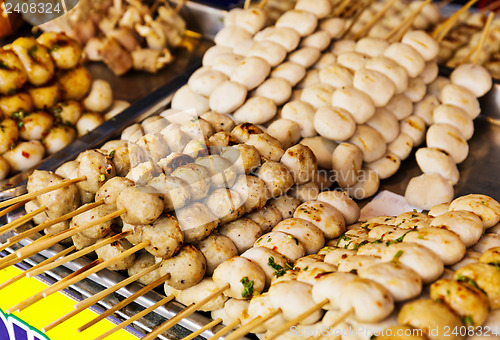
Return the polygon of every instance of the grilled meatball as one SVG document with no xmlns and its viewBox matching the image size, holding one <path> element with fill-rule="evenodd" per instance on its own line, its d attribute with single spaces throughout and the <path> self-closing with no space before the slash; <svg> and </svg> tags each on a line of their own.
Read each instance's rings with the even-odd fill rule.
<svg viewBox="0 0 500 340">
<path fill-rule="evenodd" d="M 170 258 L 162 260 L 159 271 L 161 276 L 165 275 L 169 272 L 170 278 L 166 280 L 166 283 L 176 289 L 184 290 L 197 284 L 204 278 L 206 267 L 206 260 L 202 253 L 193 246 L 192 245 L 188 245 L 181 248 L 177 255 Z"/>
<path fill-rule="evenodd" d="M 102 186 L 96 193 L 95 199 L 96 201 L 103 200 L 105 204 L 109 207 L 110 210 L 117 210 L 116 203 L 118 196 L 125 188 L 130 187 L 134 185 L 134 183 L 126 178 L 122 177 L 113 177 Z"/>
<path fill-rule="evenodd" d="M 105 216 L 109 214 L 110 210 L 105 205 L 101 205 L 94 208 L 73 217 L 70 223 L 70 227 L 79 227 L 90 223 L 97 219 Z M 96 225 L 81 232 L 82 236 L 86 237 L 90 239 L 95 240 L 102 238 L 110 233 L 113 223 L 112 219 L 107 221 L 100 223 Z M 88 204 L 81 206 L 84 207 L 88 205 Z"/>
<path fill-rule="evenodd" d="M 399 313 L 398 317 L 398 321 L 400 324 L 422 329 L 424 334 L 431 340 L 444 339 L 462 339 L 463 337 L 456 333 L 445 336 L 447 329 L 460 329 L 463 325 L 460 320 L 460 318 L 451 311 L 445 304 L 425 299 L 421 299 L 405 304 Z"/>
<path fill-rule="evenodd" d="M 80 154 L 76 160 L 80 162 L 78 169 L 78 176 L 85 176 L 86 180 L 78 183 L 77 186 L 84 190 L 94 193 L 96 193 L 99 189 L 106 181 L 115 176 L 115 171 L 114 164 L 108 159 L 106 155 L 94 150 L 89 150 Z"/>
<path fill-rule="evenodd" d="M 248 218 L 240 218 L 240 219 L 230 222 L 226 224 L 219 228 L 219 232 L 223 235 L 229 238 L 233 242 L 237 249 L 240 254 L 252 247 L 255 241 L 262 235 L 262 231 L 259 225 L 255 222 Z"/>
<path fill-rule="evenodd" d="M 254 176 L 246 175 L 242 175 L 238 177 L 235 183 L 231 189 L 235 191 L 239 194 L 240 198 L 243 202 L 245 213 L 249 213 L 253 211 L 257 211 L 263 208 L 269 198 L 269 192 L 267 187 L 265 183 L 259 178 Z"/>
<path fill-rule="evenodd" d="M 451 279 L 441 279 L 431 285 L 430 296 L 433 300 L 441 300 L 447 305 L 464 320 L 471 319 L 473 326 L 478 326 L 483 324 L 488 317 L 489 309 L 489 302 L 487 296 L 477 288 L 465 282 L 456 281 Z"/>
<path fill-rule="evenodd" d="M 266 279 L 265 274 L 259 266 L 253 262 L 243 257 L 236 256 L 224 262 L 216 268 L 213 274 L 213 279 L 216 285 L 220 288 L 229 284 L 229 288 L 224 291 L 224 295 L 238 299 L 250 299 L 253 295 L 257 295 L 264 291 Z"/>
<path fill-rule="evenodd" d="M 146 248 L 146 250 L 156 257 L 169 258 L 173 256 L 182 246 L 184 238 L 180 228 L 179 223 L 175 217 L 170 215 L 164 215 L 159 218 L 151 225 L 147 225 L 142 228 L 142 235 L 141 237 L 142 241 L 149 241 L 150 243 Z"/>
<path fill-rule="evenodd" d="M 207 264 L 206 275 L 212 275 L 215 268 L 223 262 L 228 259 L 234 256 L 238 255 L 238 251 L 235 245 L 230 238 L 223 235 L 216 234 L 212 234 L 206 238 L 199 243 L 198 243 L 197 247 L 203 254 L 207 260 Z"/>
<path fill-rule="evenodd" d="M 133 263 L 128 269 L 129 276 L 132 276 L 138 273 L 143 271 L 152 266 L 156 263 L 155 257 L 148 252 L 144 251 L 139 251 L 136 255 L 135 261 Z M 145 275 L 141 276 L 136 280 L 144 285 L 147 285 L 160 278 L 159 269 L 157 269 Z"/>
<path fill-rule="evenodd" d="M 159 217 L 162 212 L 164 207 L 164 203 L 159 194 L 153 187 L 147 186 L 136 186 L 134 187 L 127 187 L 119 194 L 116 203 L 118 209 L 126 209 L 126 213 L 121 218 L 126 222 L 132 224 L 149 224 L 155 221 Z"/>
<path fill-rule="evenodd" d="M 195 243 L 200 241 L 210 234 L 218 226 L 218 218 L 209 210 L 207 206 L 198 202 L 196 202 L 176 212 L 177 218 L 184 236 L 185 243 Z"/>
<path fill-rule="evenodd" d="M 95 251 L 99 258 L 105 261 L 109 260 L 121 254 L 133 246 L 125 239 L 121 239 L 101 247 L 95 250 Z M 123 270 L 127 269 L 131 267 L 135 259 L 135 253 L 134 253 L 115 263 L 107 267 L 110 270 Z"/>
</svg>

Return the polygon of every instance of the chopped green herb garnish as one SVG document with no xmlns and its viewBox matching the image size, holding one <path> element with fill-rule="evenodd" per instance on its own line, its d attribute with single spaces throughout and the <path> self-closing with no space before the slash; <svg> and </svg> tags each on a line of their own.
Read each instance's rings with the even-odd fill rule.
<svg viewBox="0 0 500 340">
<path fill-rule="evenodd" d="M 364 240 L 358 244 L 355 244 L 354 246 L 354 250 L 356 250 L 361 247 L 367 244 L 368 242 L 368 240 Z"/>
<path fill-rule="evenodd" d="M 272 238 L 268 238 L 267 243 L 272 241 Z"/>
<path fill-rule="evenodd" d="M 253 295 L 254 293 L 253 284 L 254 286 L 254 281 L 249 280 L 248 277 L 244 277 L 239 281 L 241 282 L 243 286 L 242 297 L 246 299 L 250 299 Z"/>
<path fill-rule="evenodd" d="M 337 242 L 337 247 L 343 239 L 345 241 L 350 241 L 351 239 L 350 237 L 345 234 L 344 234 L 340 236 Z"/>
<path fill-rule="evenodd" d="M 481 201 L 481 204 L 485 204 L 485 201 Z"/>
<path fill-rule="evenodd" d="M 110 157 L 113 157 L 115 155 L 116 151 L 116 149 L 112 150 L 109 154 Z"/>
<path fill-rule="evenodd" d="M 5 131 L 5 127 L 2 125 L 0 125 L 0 129 L 3 134 Z"/>
<path fill-rule="evenodd" d="M 416 218 L 419 216 L 416 214 L 412 214 L 411 216 L 412 218 Z"/>
<path fill-rule="evenodd" d="M 286 236 L 290 239 L 293 239 L 293 236 L 289 234 Z"/>
<path fill-rule="evenodd" d="M 439 299 L 434 300 L 439 303 L 443 303 L 444 301 L 443 300 L 438 298 Z"/>
<path fill-rule="evenodd" d="M 289 269 L 291 270 L 295 269 L 294 268 L 291 264 L 287 262 L 285 266 Z"/>
<path fill-rule="evenodd" d="M 259 243 L 262 239 L 262 237 L 259 237 L 259 239 L 257 239 L 256 243 Z"/>
<path fill-rule="evenodd" d="M 8 69 L 10 69 L 7 64 L 3 61 L 0 61 L 0 69 L 10 70 Z"/>
<path fill-rule="evenodd" d="M 480 288 L 475 280 L 471 278 L 465 276 L 461 274 L 458 274 L 456 278 L 456 280 L 460 282 L 464 282 L 470 285 L 483 292 L 484 292 L 484 290 Z"/>
<path fill-rule="evenodd" d="M 37 51 L 38 50 L 38 46 L 35 44 L 33 45 L 29 48 L 27 52 L 28 52 L 28 55 L 32 58 L 34 58 L 34 55 Z"/>
<path fill-rule="evenodd" d="M 404 238 L 410 231 L 407 232 L 401 236 L 393 240 L 390 240 L 386 242 L 386 246 L 388 246 L 395 243 L 399 243 L 403 242 Z"/>
<path fill-rule="evenodd" d="M 383 243 L 383 240 L 381 239 L 377 239 L 379 240 L 375 240 L 370 243 Z"/>
<path fill-rule="evenodd" d="M 303 270 L 303 271 L 307 271 L 308 270 L 308 266 L 306 266 Z"/>
<path fill-rule="evenodd" d="M 13 113 L 12 114 L 13 119 L 17 120 L 21 119 L 25 117 L 25 111 L 22 109 Z"/>
<path fill-rule="evenodd" d="M 494 266 L 496 269 L 500 271 L 500 262 L 493 262 L 489 263 L 489 264 Z"/>
<path fill-rule="evenodd" d="M 420 235 L 416 238 L 421 239 L 423 239 L 421 240 L 425 239 L 422 235 Z"/>
<path fill-rule="evenodd" d="M 99 178 L 100 181 L 103 182 L 106 180 L 106 175 L 105 174 L 101 174 Z"/>
<path fill-rule="evenodd" d="M 462 323 L 466 326 L 474 326 L 474 322 L 471 316 L 472 315 L 466 315 L 465 317 L 461 317 L 461 319 Z"/>
<path fill-rule="evenodd" d="M 395 260 L 395 262 L 399 260 L 399 259 L 403 253 L 403 252 L 404 251 L 400 250 L 394 255 L 393 260 L 394 262 Z"/>
<path fill-rule="evenodd" d="M 24 127 L 24 122 L 20 121 L 18 121 L 17 124 L 20 130 L 21 129 Z"/>
<path fill-rule="evenodd" d="M 278 278 L 282 276 L 286 273 L 286 269 L 285 269 L 280 265 L 275 262 L 274 257 L 270 256 L 268 260 L 268 265 L 273 269 L 275 270 L 274 275 Z"/>
<path fill-rule="evenodd" d="M 392 219 L 391 217 L 387 217 L 387 219 L 386 217 L 384 221 L 388 221 Z"/>
</svg>

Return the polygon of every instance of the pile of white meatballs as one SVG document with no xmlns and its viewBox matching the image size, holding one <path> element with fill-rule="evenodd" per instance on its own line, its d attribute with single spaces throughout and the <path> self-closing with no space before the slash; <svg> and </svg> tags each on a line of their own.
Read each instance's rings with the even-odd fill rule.
<svg viewBox="0 0 500 340">
<path fill-rule="evenodd" d="M 0 48 L 0 180 L 11 174 L 31 168 L 40 162 L 45 155 L 57 152 L 73 141 L 76 137 L 87 133 L 128 106 L 126 102 L 113 100 L 113 94 L 109 83 L 103 80 L 92 80 L 90 74 L 81 64 L 81 46 L 74 40 L 61 33 L 45 33 L 37 38 L 18 38 L 11 44 Z"/>
<path fill-rule="evenodd" d="M 299 142 L 310 147 L 318 160 L 320 167 L 333 170 L 334 177 L 340 187 L 357 199 L 367 198 L 377 192 L 380 180 L 392 176 L 415 147 L 426 141 L 428 148 L 418 153 L 420 167 L 426 175 L 422 179 L 435 185 L 440 194 L 431 197 L 410 187 L 407 197 L 416 207 L 425 208 L 450 200 L 450 193 L 459 176 L 455 165 L 463 161 L 467 155 L 467 141 L 473 134 L 473 120 L 480 112 L 477 97 L 484 95 L 491 87 L 492 81 L 488 72 L 480 66 L 468 64 L 460 66 L 453 74 L 450 80 L 438 76 L 438 67 L 435 60 L 439 51 L 439 44 L 424 31 L 411 31 L 405 34 L 401 42 L 391 43 L 379 38 L 366 37 L 356 41 L 344 39 L 331 42 L 343 35 L 348 23 L 342 18 L 326 18 L 332 9 L 328 0 L 297 1 L 296 8 L 283 14 L 273 26 L 263 28 L 265 17 L 260 10 L 233 10 L 226 16 L 226 26 L 215 37 L 216 46 L 208 50 L 203 59 L 203 65 L 173 97 L 171 110 L 163 116 L 188 112 L 197 115 L 212 112 L 230 115 L 236 123 L 247 122 L 258 124 L 270 135 L 286 145 L 292 145 Z"/>
</svg>

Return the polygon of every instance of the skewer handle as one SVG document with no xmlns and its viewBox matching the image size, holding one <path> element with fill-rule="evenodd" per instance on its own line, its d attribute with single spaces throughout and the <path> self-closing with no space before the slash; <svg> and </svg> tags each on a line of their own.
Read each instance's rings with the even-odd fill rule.
<svg viewBox="0 0 500 340">
<path fill-rule="evenodd" d="M 47 259 L 31 268 L 26 271 L 21 273 L 15 277 L 5 282 L 0 285 L 0 290 L 10 285 L 11 284 L 16 282 L 26 276 L 31 272 L 42 266 L 55 260 L 60 257 L 64 256 L 77 248 L 74 246 L 70 247 L 68 248 Z"/>
<path fill-rule="evenodd" d="M 8 244 L 12 245 L 13 244 L 23 239 L 32 235 L 37 232 L 39 232 L 46 228 L 69 219 L 77 215 L 92 209 L 105 203 L 101 200 L 87 205 L 67 214 L 61 216 L 52 220 L 44 222 L 38 225 L 19 234 L 8 239 Z"/>
<path fill-rule="evenodd" d="M 85 255 L 101 247 L 113 242 L 121 239 L 128 235 L 131 232 L 124 232 L 103 240 L 93 245 L 80 250 L 70 255 L 60 259 L 54 262 L 49 262 L 39 267 L 32 271 L 28 271 L 27 277 L 30 277 L 38 275 L 53 268 L 57 267 L 63 264 Z"/>
<path fill-rule="evenodd" d="M 160 262 L 124 280 L 119 283 L 108 288 L 103 291 L 88 298 L 77 303 L 74 307 L 75 309 L 62 317 L 54 321 L 41 329 L 45 332 L 47 332 L 53 328 L 61 324 L 82 311 L 96 303 L 98 301 L 116 291 L 135 281 L 139 278 L 159 268 Z"/>
<path fill-rule="evenodd" d="M 280 308 L 271 312 L 265 316 L 264 317 L 260 316 L 257 317 L 247 323 L 229 335 L 224 339 L 228 340 L 235 340 L 239 339 L 247 334 L 256 327 L 262 324 L 273 317 L 282 312 Z"/>
<path fill-rule="evenodd" d="M 4 208 L 13 204 L 27 200 L 30 200 L 48 192 L 56 190 L 69 185 L 83 181 L 87 179 L 85 176 L 82 176 L 77 178 L 64 180 L 59 183 L 52 186 L 49 186 L 40 190 L 30 193 L 26 194 L 1 202 L 0 203 L 0 208 Z"/>
<path fill-rule="evenodd" d="M 133 301 L 137 298 L 145 294 L 155 288 L 160 284 L 164 282 L 170 278 L 170 274 L 168 273 L 153 282 L 134 293 L 114 306 L 79 328 L 78 327 L 78 332 L 81 332 L 92 326 L 98 322 L 111 315 L 116 311 L 127 305 Z"/>
<path fill-rule="evenodd" d="M 222 320 L 223 319 L 219 318 L 212 321 L 184 338 L 181 340 L 191 340 L 195 338 L 199 335 L 203 333 L 205 331 L 214 327 L 222 322 Z"/>
<path fill-rule="evenodd" d="M 0 229 L 0 235 L 1 235 L 7 232 L 20 226 L 29 221 L 35 216 L 47 210 L 47 206 L 43 206 L 31 212 L 12 221 L 6 224 L 2 227 Z"/>
<path fill-rule="evenodd" d="M 17 256 L 20 258 L 24 256 L 30 256 L 43 250 L 48 248 L 57 243 L 65 239 L 83 231 L 101 223 L 108 221 L 121 215 L 126 213 L 126 209 L 120 209 L 120 210 L 97 219 L 87 224 L 77 227 L 65 230 L 51 237 L 41 241 L 38 240 L 31 244 L 22 248 L 16 252 Z"/>
<path fill-rule="evenodd" d="M 364 35 L 365 31 L 366 32 L 374 26 L 376 22 L 382 18 L 389 9 L 397 0 L 389 0 L 381 10 L 364 26 L 361 29 L 361 30 L 354 35 L 353 40 L 356 40 Z"/>
<path fill-rule="evenodd" d="M 189 306 L 170 319 L 142 338 L 141 340 L 151 340 L 156 338 L 160 334 L 164 332 L 172 327 L 185 317 L 186 317 L 192 314 L 197 310 L 226 290 L 230 287 L 229 284 L 227 284 L 198 302 Z"/>
<path fill-rule="evenodd" d="M 175 298 L 172 294 L 159 301 L 153 305 L 147 308 L 136 314 L 127 320 L 124 321 L 110 330 L 96 338 L 93 340 L 99 340 L 103 339 L 112 334 L 120 329 L 122 329 L 132 323 L 161 306 L 164 305 L 169 302 Z M 42 330 L 45 332 L 44 328 Z"/>
<path fill-rule="evenodd" d="M 267 338 L 268 340 L 272 340 L 276 338 L 283 333 L 288 330 L 293 326 L 297 325 L 298 324 L 310 315 L 321 309 L 327 304 L 330 302 L 326 299 L 321 302 L 317 304 L 300 315 L 293 319 L 288 321 L 279 328 L 268 337 Z"/>
<path fill-rule="evenodd" d="M 216 340 L 223 336 L 240 324 L 242 322 L 238 319 L 235 320 L 220 330 L 216 333 L 210 338 L 207 340 Z"/>
<path fill-rule="evenodd" d="M 46 297 L 79 281 L 87 277 L 92 274 L 97 272 L 117 262 L 147 246 L 151 242 L 146 241 L 140 243 L 135 246 L 112 258 L 99 264 L 93 268 L 86 271 L 66 281 L 60 281 L 43 291 L 43 296 Z"/>
</svg>

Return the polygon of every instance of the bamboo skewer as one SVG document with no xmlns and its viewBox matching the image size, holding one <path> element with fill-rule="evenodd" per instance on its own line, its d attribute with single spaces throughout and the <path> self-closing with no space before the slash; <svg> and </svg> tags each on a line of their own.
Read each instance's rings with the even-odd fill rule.
<svg viewBox="0 0 500 340">
<path fill-rule="evenodd" d="M 195 312 L 200 308 L 226 290 L 230 287 L 229 284 L 227 284 L 196 303 L 189 306 L 181 311 L 176 315 L 155 329 L 150 333 L 143 337 L 141 340 L 152 340 L 156 338 L 159 334 L 163 333 L 175 325 L 181 320 L 185 317 L 187 317 Z"/>
<path fill-rule="evenodd" d="M 98 316 L 77 329 L 79 333 L 96 324 L 98 322 L 113 314 L 115 312 L 132 302 L 137 298 L 145 294 L 155 288 L 159 285 L 163 283 L 170 278 L 170 274 L 168 273 L 142 288 L 103 313 Z"/>
<path fill-rule="evenodd" d="M 474 50 L 474 55 L 471 61 L 474 65 L 478 63 L 481 52 L 487 37 L 489 34 L 492 21 L 494 17 L 494 13 L 490 12 L 486 23 L 479 41 L 477 45 Z"/>
<path fill-rule="evenodd" d="M 0 202 L 0 209 L 22 201 L 30 200 L 38 196 L 61 188 L 69 185 L 83 181 L 87 179 L 84 175 L 78 178 L 65 180 L 59 183 L 42 189 L 37 191 L 19 196 L 2 202 Z"/>
<path fill-rule="evenodd" d="M 391 41 L 400 41 L 402 37 L 407 31 L 418 15 L 423 9 L 424 7 L 430 3 L 431 3 L 431 0 L 425 0 L 427 1 L 421 3 L 419 7 L 418 7 L 404 20 L 396 27 L 385 37 L 385 40 L 389 41 L 391 38 L 395 36 L 395 38 Z M 401 32 L 397 35 L 398 31 L 400 31 Z"/>
<path fill-rule="evenodd" d="M 26 200 L 17 203 L 1 211 L 0 212 L 0 217 L 1 217 L 8 214 L 9 213 L 14 211 L 23 206 L 30 200 Z"/>
<path fill-rule="evenodd" d="M 119 240 L 125 237 L 130 234 L 130 230 L 113 236 L 78 251 L 70 255 L 51 263 L 50 262 L 28 273 L 27 276 L 30 277 L 38 275 L 53 268 L 57 267 L 63 264 L 85 255 L 101 247 L 111 243 Z"/>
<path fill-rule="evenodd" d="M 269 340 L 273 340 L 286 331 L 290 329 L 290 327 L 297 325 L 299 323 L 310 315 L 319 310 L 327 304 L 330 302 L 326 299 L 321 302 L 317 304 L 300 315 L 293 319 L 288 321 L 275 331 L 268 337 L 265 339 Z"/>
<path fill-rule="evenodd" d="M 358 11 L 352 20 L 349 26 L 344 32 L 340 38 L 340 39 L 344 39 L 345 37 L 350 31 L 354 25 L 361 16 L 363 12 L 371 6 L 371 4 L 376 0 L 368 0 L 367 2 L 360 11 Z"/>
<path fill-rule="evenodd" d="M 382 18 L 389 9 L 397 0 L 389 0 L 381 10 L 366 24 L 361 29 L 361 30 L 354 35 L 353 40 L 356 40 L 364 35 L 365 31 L 366 32 L 374 26 L 376 22 Z"/>
<path fill-rule="evenodd" d="M 267 3 L 268 0 L 263 0 L 259 3 L 258 7 L 259 9 L 263 9 Z"/>
<path fill-rule="evenodd" d="M 5 249 L 21 240 L 34 234 L 41 231 L 46 228 L 69 219 L 77 215 L 92 209 L 100 205 L 104 204 L 104 201 L 100 200 L 102 201 L 95 202 L 82 207 L 74 211 L 54 219 L 40 224 L 19 234 L 8 239 L 6 244 L 0 247 L 0 251 Z"/>
<path fill-rule="evenodd" d="M 282 312 L 281 309 L 277 309 L 264 316 L 259 316 L 255 318 L 236 330 L 225 338 L 227 340 L 235 340 L 239 339 L 244 336 L 250 332 L 258 326 L 262 324 L 278 314 Z"/>
<path fill-rule="evenodd" d="M 118 325 L 94 339 L 95 340 L 99 340 L 103 339 L 119 330 L 124 328 L 130 324 L 136 321 L 142 317 L 153 311 L 159 307 L 166 304 L 167 303 L 174 299 L 174 298 L 173 294 L 169 296 L 164 298 L 153 305 L 147 308 L 136 314 L 127 320 L 124 321 Z"/>
<path fill-rule="evenodd" d="M 30 254 L 26 256 L 19 258 L 15 252 L 14 252 L 0 260 L 0 270 L 16 264 L 29 257 L 35 254 Z M 45 235 L 40 238 L 36 241 L 44 240 L 42 239 L 48 239 L 50 235 Z"/>
<path fill-rule="evenodd" d="M 223 336 L 229 332 L 241 323 L 242 322 L 238 319 L 234 320 L 234 321 L 227 325 L 216 333 L 210 338 L 207 340 L 215 340 Z"/>
<path fill-rule="evenodd" d="M 29 273 L 45 265 L 46 264 L 51 262 L 55 260 L 60 257 L 64 256 L 72 251 L 76 249 L 75 245 L 70 247 L 45 260 L 31 268 L 26 271 L 23 272 L 16 276 L 1 284 L 0 285 L 0 290 L 16 282 L 25 277 Z"/>
<path fill-rule="evenodd" d="M 352 308 L 343 313 L 333 322 L 326 328 L 329 329 L 330 329 L 336 326 L 346 319 L 346 318 L 354 312 L 354 309 Z M 310 337 L 306 340 L 318 339 L 322 336 L 312 336 L 314 337 Z"/>
<path fill-rule="evenodd" d="M 243 8 L 246 9 L 248 9 L 250 7 L 251 1 L 252 0 L 245 0 Z"/>
<path fill-rule="evenodd" d="M 47 287 L 46 289 L 39 293 L 42 297 L 46 297 L 56 292 L 66 288 L 75 283 L 115 263 L 145 247 L 151 242 L 146 241 L 140 243 L 135 246 L 116 256 L 106 261 L 102 261 L 98 263 L 90 269 L 84 271 L 77 274 L 78 275 L 73 276 L 76 272 L 67 277 L 51 286 Z M 32 302 L 28 301 L 28 300 L 21 303 L 16 306 L 15 305 L 16 309 L 10 309 L 13 310 L 20 310 L 24 309 L 28 307 L 37 301 Z"/>
<path fill-rule="evenodd" d="M 21 311 L 27 308 L 37 302 L 44 298 L 43 294 L 44 290 L 42 291 L 21 302 L 7 310 L 8 313 L 11 314 L 16 311 Z M 69 281 L 73 278 L 78 276 L 83 273 L 84 273 L 91 268 L 98 265 L 102 262 L 101 258 L 94 261 L 67 276 L 62 280 L 54 284 L 63 284 L 67 281 Z"/>
<path fill-rule="evenodd" d="M 31 212 L 12 221 L 6 224 L 0 228 L 0 235 L 1 235 L 18 227 L 29 221 L 35 216 L 43 212 L 48 209 L 45 205 Z"/>
<path fill-rule="evenodd" d="M 92 296 L 75 304 L 74 310 L 44 327 L 41 329 L 45 332 L 47 332 L 53 328 L 61 324 L 75 315 L 93 305 L 98 301 L 118 290 L 135 281 L 141 277 L 148 274 L 153 271 L 160 267 L 160 262 L 144 270 L 104 290 L 99 293 Z"/>
<path fill-rule="evenodd" d="M 349 10 L 342 14 L 342 17 L 345 18 L 349 18 L 361 8 L 364 8 L 365 4 L 365 1 L 360 1 L 358 2 L 357 2 L 352 6 L 349 9 Z"/>
<path fill-rule="evenodd" d="M 41 241 L 39 240 L 15 252 L 19 258 L 21 258 L 26 255 L 30 256 L 59 242 L 67 238 L 77 234 L 83 231 L 101 223 L 108 221 L 121 215 L 126 213 L 126 209 L 121 209 L 119 210 L 97 219 L 87 224 L 73 228 L 68 229 Z"/>
<path fill-rule="evenodd" d="M 455 22 L 459 17 L 462 14 L 478 1 L 479 0 L 470 0 L 469 2 L 452 15 L 445 21 L 433 31 L 432 35 L 438 42 L 442 41 Z"/>
<path fill-rule="evenodd" d="M 199 335 L 203 333 L 205 331 L 214 327 L 222 322 L 222 320 L 223 319 L 219 318 L 217 319 L 216 319 L 207 324 L 196 331 L 185 337 L 181 340 L 191 340 L 195 338 Z"/>
<path fill-rule="evenodd" d="M 349 4 L 352 1 L 350 0 L 343 0 L 337 8 L 335 12 L 333 13 L 333 17 L 337 17 L 340 16 L 340 15 Z"/>
</svg>

